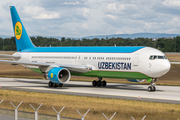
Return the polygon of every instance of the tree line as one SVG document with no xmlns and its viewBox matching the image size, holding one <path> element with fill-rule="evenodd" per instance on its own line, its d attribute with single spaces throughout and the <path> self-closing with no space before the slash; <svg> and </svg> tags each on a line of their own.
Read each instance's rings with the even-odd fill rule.
<svg viewBox="0 0 180 120">
<path fill-rule="evenodd" d="M 105 40 L 104 38 L 101 39 L 97 38 L 89 39 L 84 38 L 80 40 L 81 39 L 74 39 L 62 37 L 61 40 L 54 38 L 50 38 L 38 36 L 39 37 L 31 37 L 31 39 L 34 45 L 38 47 L 61 46 L 147 46 L 155 48 L 160 50 L 164 52 L 180 52 L 180 36 L 179 36 L 172 38 L 160 38 L 156 40 L 151 39 L 147 38 L 138 38 L 134 39 L 128 38 L 108 38 L 108 36 Z M 0 51 L 16 51 L 15 38 L 13 37 L 9 38 L 0 38 Z"/>
</svg>

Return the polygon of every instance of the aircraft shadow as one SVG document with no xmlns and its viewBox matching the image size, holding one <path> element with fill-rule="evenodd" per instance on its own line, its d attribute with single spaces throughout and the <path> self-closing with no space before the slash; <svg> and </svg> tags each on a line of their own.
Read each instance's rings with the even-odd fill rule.
<svg viewBox="0 0 180 120">
<path fill-rule="evenodd" d="M 142 91 L 146 91 L 148 90 L 143 87 L 144 86 L 140 87 L 142 86 L 138 84 L 127 84 L 129 83 L 123 84 L 125 83 L 121 84 L 115 84 L 115 82 L 112 86 L 111 83 L 109 86 L 108 83 L 106 87 L 94 87 L 91 85 L 74 84 L 64 84 L 63 87 L 55 87 L 49 88 L 48 85 L 48 81 L 42 80 L 44 81 L 27 81 L 23 80 L 15 79 L 15 81 L 4 81 L 7 82 L 14 82 L 12 83 L 17 82 L 26 83 L 37 84 L 42 85 L 42 84 L 46 86 L 22 86 L 24 87 L 28 87 L 26 88 L 31 87 L 35 88 L 38 87 L 44 88 L 55 89 L 69 89 L 69 87 L 73 88 L 80 87 L 94 88 L 99 89 L 103 88 L 108 89 L 112 89 L 127 90 L 131 90 Z M 11 86 L 14 87 L 23 87 L 21 86 Z M 158 91 L 164 91 L 162 90 L 155 90 Z M 148 89 L 148 84 L 147 87 Z M 2 82 L 1 80 L 0 82 Z"/>
<path fill-rule="evenodd" d="M 70 84 L 65 84 L 64 87 L 85 87 L 92 88 L 101 89 L 102 88 L 113 89 L 128 90 L 144 91 L 146 91 L 148 90 L 143 87 L 138 86 L 140 85 L 133 84 L 129 84 L 117 85 L 119 84 L 115 85 L 108 85 L 105 87 L 94 87 L 91 85 L 84 85 Z M 155 90 L 158 91 L 163 91 L 161 90 Z M 147 87 L 148 89 L 148 84 Z"/>
<path fill-rule="evenodd" d="M 46 81 L 30 81 L 18 80 L 16 78 L 16 82 L 27 83 L 42 84 L 46 84 L 49 82 L 46 83 Z"/>
</svg>

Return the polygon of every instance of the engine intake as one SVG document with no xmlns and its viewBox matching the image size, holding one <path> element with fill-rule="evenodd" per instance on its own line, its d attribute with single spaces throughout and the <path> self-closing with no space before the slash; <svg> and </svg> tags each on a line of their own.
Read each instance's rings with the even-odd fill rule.
<svg viewBox="0 0 180 120">
<path fill-rule="evenodd" d="M 49 71 L 47 75 L 49 80 L 54 83 L 63 84 L 61 83 L 66 83 L 70 80 L 71 76 L 71 75 L 68 69 L 60 67 L 57 67 L 53 68 Z"/>
</svg>

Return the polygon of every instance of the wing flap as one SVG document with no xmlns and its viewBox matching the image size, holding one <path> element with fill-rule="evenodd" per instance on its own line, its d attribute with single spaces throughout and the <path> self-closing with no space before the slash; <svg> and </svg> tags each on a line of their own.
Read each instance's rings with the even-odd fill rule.
<svg viewBox="0 0 180 120">
<path fill-rule="evenodd" d="M 0 60 L 1 63 L 8 63 L 14 65 L 18 65 L 33 66 L 38 66 L 41 70 L 43 72 L 48 72 L 50 68 L 57 67 L 62 67 L 66 68 L 72 72 L 83 73 L 87 72 L 92 70 L 92 67 L 91 66 L 87 66 L 73 65 L 65 65 L 61 64 L 45 63 L 36 63 L 32 62 L 16 61 L 4 60 Z"/>
</svg>

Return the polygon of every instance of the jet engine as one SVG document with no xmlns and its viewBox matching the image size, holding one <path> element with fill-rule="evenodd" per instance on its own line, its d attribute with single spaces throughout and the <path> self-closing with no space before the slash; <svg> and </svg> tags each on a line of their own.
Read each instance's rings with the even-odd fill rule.
<svg viewBox="0 0 180 120">
<path fill-rule="evenodd" d="M 46 76 L 47 76 L 49 80 L 53 83 L 61 84 L 66 83 L 70 80 L 71 76 L 71 75 L 68 69 L 60 67 L 57 67 L 53 68 L 48 72 Z"/>
<path fill-rule="evenodd" d="M 133 82 L 142 82 L 146 79 L 127 79 L 128 81 Z"/>
</svg>

